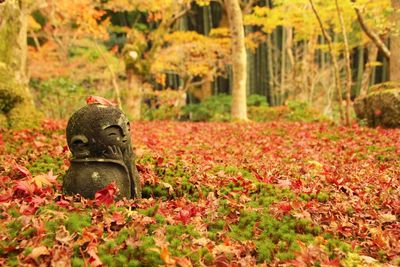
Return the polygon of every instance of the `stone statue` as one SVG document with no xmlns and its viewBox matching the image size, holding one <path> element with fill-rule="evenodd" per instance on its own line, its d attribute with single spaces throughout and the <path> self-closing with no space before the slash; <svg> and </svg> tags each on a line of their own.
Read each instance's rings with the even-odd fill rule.
<svg viewBox="0 0 400 267">
<path fill-rule="evenodd" d="M 74 194 L 78 193 L 87 198 L 94 198 L 96 192 L 104 188 L 114 181 L 119 189 L 119 198 L 137 198 L 141 197 L 141 190 L 139 176 L 135 164 L 135 156 L 132 149 L 130 127 L 129 121 L 122 111 L 115 107 L 98 104 L 89 104 L 74 113 L 68 123 L 66 132 L 68 145 L 72 153 L 71 165 L 63 181 L 63 189 L 66 194 Z"/>
</svg>

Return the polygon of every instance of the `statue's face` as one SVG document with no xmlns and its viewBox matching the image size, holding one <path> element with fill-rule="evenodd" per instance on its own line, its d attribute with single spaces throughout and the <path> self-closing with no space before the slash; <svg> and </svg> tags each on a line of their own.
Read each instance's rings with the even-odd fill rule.
<svg viewBox="0 0 400 267">
<path fill-rule="evenodd" d="M 100 125 L 98 135 L 98 143 L 103 145 L 106 146 L 116 146 L 122 149 L 126 149 L 128 147 L 130 139 L 130 125 L 128 121 L 124 120 L 120 122 L 115 124 L 107 125 Z"/>
<path fill-rule="evenodd" d="M 109 107 L 98 105 L 89 105 L 74 113 L 67 126 L 67 140 L 72 153 L 77 158 L 102 157 L 106 158 L 110 148 L 114 149 L 116 148 L 123 152 L 130 147 L 131 141 L 130 125 L 126 116 L 118 109 L 114 107 Z"/>
</svg>

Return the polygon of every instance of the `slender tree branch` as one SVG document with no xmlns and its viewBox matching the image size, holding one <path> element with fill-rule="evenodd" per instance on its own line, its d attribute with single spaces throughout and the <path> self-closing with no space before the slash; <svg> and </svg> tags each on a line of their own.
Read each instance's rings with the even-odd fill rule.
<svg viewBox="0 0 400 267">
<path fill-rule="evenodd" d="M 342 12 L 339 6 L 338 0 L 335 0 L 336 7 L 339 18 L 343 36 L 344 40 L 345 49 L 344 50 L 345 57 L 346 73 L 346 112 L 345 116 L 346 120 L 346 125 L 350 127 L 350 116 L 351 96 L 351 92 L 352 78 L 350 58 L 350 51 L 347 33 L 343 16 Z"/>
<path fill-rule="evenodd" d="M 31 29 L 29 31 L 34 41 L 36 49 L 40 52 L 41 51 L 41 47 L 37 36 L 35 32 Z"/>
<path fill-rule="evenodd" d="M 314 4 L 313 0 L 309 0 L 309 2 L 312 8 L 314 15 L 315 15 L 320 27 L 322 33 L 327 42 L 329 51 L 333 62 L 335 75 L 335 82 L 337 91 L 340 117 L 342 123 L 344 120 L 344 114 L 342 106 L 342 100 L 343 102 L 342 94 L 342 90 L 341 85 L 339 68 L 336 56 L 333 49 L 332 44 L 332 40 L 328 33 L 326 31 L 321 18 Z"/>
<path fill-rule="evenodd" d="M 121 109 L 122 109 L 120 93 L 120 91 L 115 73 L 112 68 L 104 54 L 101 50 L 96 41 L 94 43 L 94 47 L 101 57 L 106 65 L 111 75 L 113 86 L 116 93 L 118 107 Z"/>
<path fill-rule="evenodd" d="M 242 11 L 243 15 L 249 14 L 251 11 L 251 9 L 253 6 L 257 1 L 258 0 L 250 0 L 242 7 Z"/>
<path fill-rule="evenodd" d="M 207 79 L 202 79 L 202 80 L 194 82 L 190 82 L 188 86 L 188 88 L 193 87 L 200 86 L 208 82 L 211 82 Z"/>
<path fill-rule="evenodd" d="M 364 32 L 374 43 L 378 48 L 379 50 L 383 52 L 384 56 L 388 59 L 390 59 L 390 51 L 389 49 L 381 39 L 378 34 L 373 31 L 366 23 L 362 14 L 359 8 L 355 7 L 354 8 L 354 9 L 356 13 L 358 21 L 359 22 L 361 27 Z M 352 0 L 353 3 L 357 2 L 355 1 L 357 0 Z"/>
<path fill-rule="evenodd" d="M 185 15 L 187 14 L 187 13 L 190 9 L 190 5 L 188 6 L 180 12 L 176 14 L 173 15 L 170 21 L 168 21 L 167 25 L 168 29 L 170 27 L 177 21 Z"/>
</svg>

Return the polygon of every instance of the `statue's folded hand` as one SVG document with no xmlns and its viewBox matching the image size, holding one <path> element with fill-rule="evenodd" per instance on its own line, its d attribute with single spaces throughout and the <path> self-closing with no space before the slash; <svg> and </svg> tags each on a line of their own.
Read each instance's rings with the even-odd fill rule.
<svg viewBox="0 0 400 267">
<path fill-rule="evenodd" d="M 121 148 L 116 146 L 117 145 L 112 145 L 107 147 L 106 157 L 112 159 L 123 160 L 124 156 L 122 151 Z"/>
</svg>

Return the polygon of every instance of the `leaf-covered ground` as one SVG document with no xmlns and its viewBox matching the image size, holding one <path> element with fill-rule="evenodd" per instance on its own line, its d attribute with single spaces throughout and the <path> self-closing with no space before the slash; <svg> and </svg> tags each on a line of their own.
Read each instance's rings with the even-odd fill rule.
<svg viewBox="0 0 400 267">
<path fill-rule="evenodd" d="M 400 265 L 400 130 L 367 129 L 358 127 L 342 128 L 325 124 L 307 124 L 279 122 L 260 124 L 150 122 L 136 123 L 131 127 L 143 186 L 143 199 L 122 201 L 106 206 L 98 202 L 61 194 L 61 180 L 68 167 L 69 154 L 63 133 L 64 124 L 46 121 L 40 131 L 27 130 L 15 132 L 1 131 L 0 139 L 0 265 L 15 266 L 26 264 L 89 266 L 156 266 L 164 264 L 171 266 L 238 266 L 269 265 L 319 266 Z"/>
</svg>

